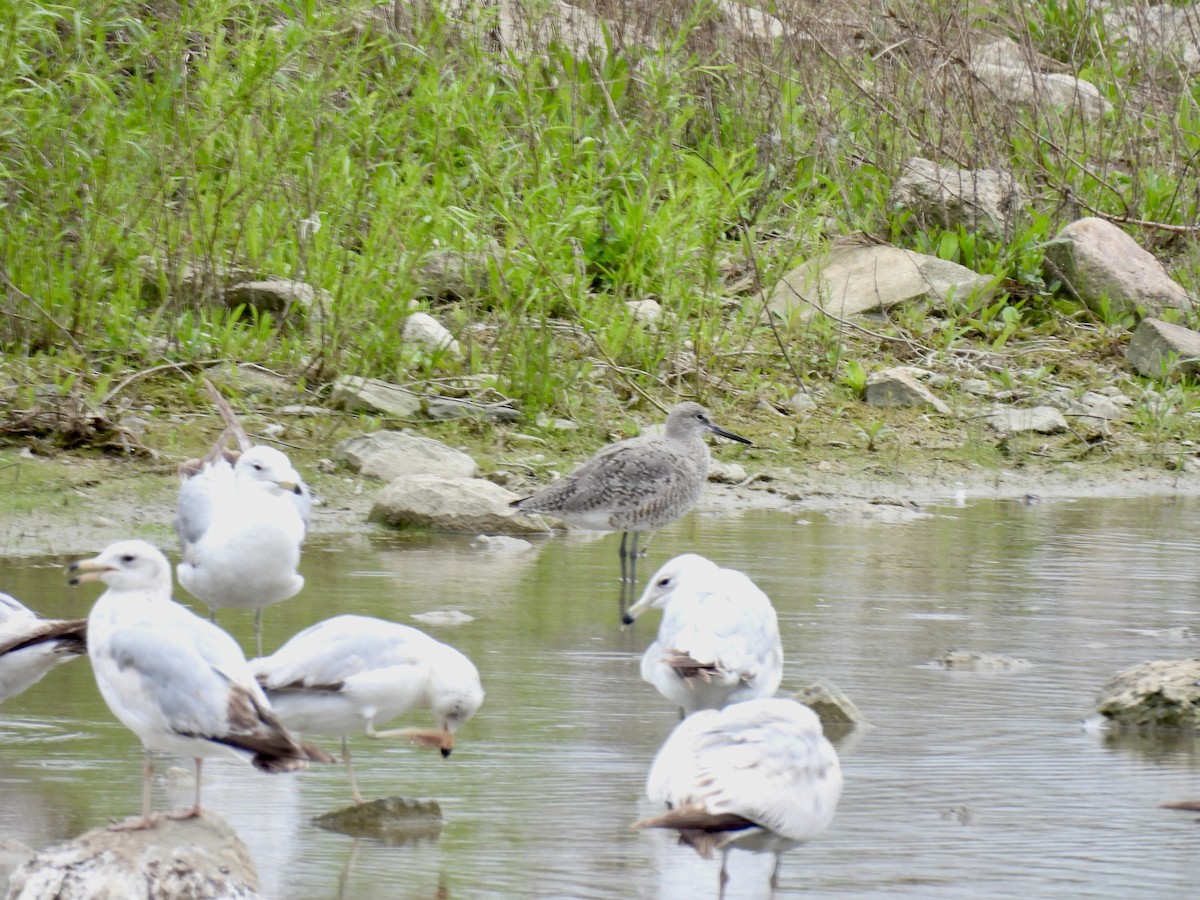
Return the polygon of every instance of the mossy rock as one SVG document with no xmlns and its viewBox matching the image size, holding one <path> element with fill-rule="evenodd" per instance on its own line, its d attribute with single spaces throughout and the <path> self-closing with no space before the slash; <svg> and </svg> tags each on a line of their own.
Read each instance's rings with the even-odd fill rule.
<svg viewBox="0 0 1200 900">
<path fill-rule="evenodd" d="M 440 806 L 436 800 L 420 800 L 403 797 L 388 797 L 352 806 L 316 817 L 313 821 L 318 827 L 354 837 L 369 837 L 391 845 L 426 839 L 433 840 L 439 836 L 444 823 Z"/>
<path fill-rule="evenodd" d="M 1134 666 L 1117 674 L 1102 689 L 1097 701 L 1097 711 L 1113 724 L 1124 729 L 1144 731 L 1187 731 L 1200 732 L 1200 657 L 1191 659 L 1155 661 Z"/>
</svg>

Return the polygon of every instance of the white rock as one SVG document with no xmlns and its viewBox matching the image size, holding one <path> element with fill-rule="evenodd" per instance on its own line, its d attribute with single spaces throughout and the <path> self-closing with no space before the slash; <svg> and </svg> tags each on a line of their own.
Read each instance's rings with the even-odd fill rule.
<svg viewBox="0 0 1200 900">
<path fill-rule="evenodd" d="M 626 301 L 626 306 L 636 321 L 646 325 L 656 324 L 662 318 L 662 307 L 655 299 L 645 298 L 647 299 Z"/>
<path fill-rule="evenodd" d="M 380 431 L 345 440 L 335 449 L 336 456 L 364 475 L 384 481 L 391 481 L 404 475 L 429 474 L 456 477 L 474 478 L 478 473 L 478 464 L 467 454 L 438 441 L 397 431 Z"/>
<path fill-rule="evenodd" d="M 475 549 L 495 553 L 507 553 L 524 552 L 533 548 L 532 543 L 526 540 L 508 535 L 493 535 L 479 534 L 471 543 L 471 547 Z"/>
<path fill-rule="evenodd" d="M 489 481 L 481 479 L 427 475 L 410 475 L 395 479 L 377 494 L 369 516 L 371 521 L 398 528 L 411 527 L 458 533 L 544 533 L 551 530 L 540 517 L 521 514 L 508 505 L 517 495 Z"/>
<path fill-rule="evenodd" d="M 1011 174 L 988 169 L 970 170 L 941 166 L 927 159 L 912 157 L 903 164 L 901 175 L 893 185 L 889 201 L 895 210 L 909 212 L 907 223 L 911 228 L 927 228 L 932 225 L 951 230 L 961 227 L 973 232 L 978 231 L 1000 238 L 1010 235 L 1016 224 L 1016 218 L 1024 210 L 1024 201 L 1019 186 Z"/>
<path fill-rule="evenodd" d="M 1007 407 L 995 407 L 987 417 L 988 424 L 997 431 L 1003 434 L 1009 434 L 1023 432 L 1033 432 L 1047 434 L 1059 433 L 1068 430 L 1068 425 L 1062 413 L 1057 409 L 1047 406 L 1022 409 Z"/>
<path fill-rule="evenodd" d="M 1173 280 L 1159 261 L 1116 225 L 1099 218 L 1087 217 L 1067 225 L 1046 248 L 1044 266 L 1049 277 L 1062 278 L 1064 287 L 1095 312 L 1101 312 L 1103 302 L 1118 314 L 1134 314 L 1140 311 L 1151 316 L 1157 315 L 1165 308 L 1192 309 L 1193 302 L 1184 289 Z"/>
<path fill-rule="evenodd" d="M 462 352 L 459 343 L 453 336 L 437 319 L 427 313 L 417 312 L 409 315 L 405 321 L 402 331 L 402 341 L 421 345 L 432 353 L 443 352 L 455 358 L 461 358 Z"/>
<path fill-rule="evenodd" d="M 868 405 L 879 407 L 930 407 L 947 416 L 950 412 L 950 408 L 909 372 L 902 367 L 896 367 L 871 374 L 867 380 L 865 400 Z"/>
<path fill-rule="evenodd" d="M 737 463 L 721 462 L 713 459 L 710 464 L 707 480 L 714 483 L 733 484 L 739 484 L 745 481 L 748 475 L 744 467 Z"/>
<path fill-rule="evenodd" d="M 884 310 L 905 302 L 925 299 L 940 307 L 951 296 L 965 302 L 973 297 L 984 299 L 994 292 L 994 280 L 954 263 L 892 246 L 854 243 L 836 245 L 825 255 L 808 261 L 784 275 L 771 294 L 768 305 L 773 313 L 806 321 L 823 310 L 839 318 Z"/>
</svg>

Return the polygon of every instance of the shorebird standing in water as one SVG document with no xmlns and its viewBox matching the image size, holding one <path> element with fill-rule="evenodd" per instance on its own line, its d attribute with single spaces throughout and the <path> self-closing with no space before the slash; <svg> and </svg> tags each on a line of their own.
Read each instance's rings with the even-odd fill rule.
<svg viewBox="0 0 1200 900">
<path fill-rule="evenodd" d="M 702 436 L 708 433 L 749 445 L 751 441 L 713 424 L 705 407 L 691 401 L 677 404 L 666 419 L 665 434 L 635 437 L 606 446 L 567 476 L 510 505 L 525 513 L 545 513 L 581 529 L 623 532 L 620 548 L 621 570 L 620 610 L 623 616 L 636 590 L 636 568 L 639 536 L 644 532 L 657 530 L 683 516 L 698 501 L 707 478 L 710 462 L 709 449 Z"/>
</svg>

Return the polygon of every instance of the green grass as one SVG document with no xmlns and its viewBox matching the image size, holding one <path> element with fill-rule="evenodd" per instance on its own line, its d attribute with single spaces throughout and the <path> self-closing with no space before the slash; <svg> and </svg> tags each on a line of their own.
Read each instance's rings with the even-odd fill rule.
<svg viewBox="0 0 1200 900">
<path fill-rule="evenodd" d="M 804 384 L 845 384 L 857 396 L 869 370 L 909 355 L 816 320 L 779 335 L 762 326 L 762 298 L 783 272 L 819 251 L 829 237 L 864 229 L 995 277 L 1000 290 L 982 308 L 963 302 L 929 315 L 898 312 L 881 330 L 950 364 L 967 348 L 1002 354 L 1050 338 L 1099 355 L 1122 323 L 1082 311 L 1040 267 L 1044 246 L 1073 217 L 1093 211 L 1174 225 L 1193 224 L 1200 201 L 1200 108 L 1188 82 L 1158 59 L 1130 60 L 1107 34 L 1098 4 L 1075 0 L 960 5 L 906 0 L 890 10 L 908 40 L 882 53 L 845 42 L 736 42 L 711 4 L 699 3 L 664 30 L 656 6 L 629 7 L 610 24 L 607 51 L 577 58 L 564 40 L 526 58 L 494 46 L 488 22 L 466 28 L 420 2 L 394 30 L 368 17 L 372 3 L 102 0 L 78 5 L 0 0 L 0 348 L 0 391 L 11 419 L 43 404 L 32 385 L 106 414 L 127 396 L 229 359 L 258 363 L 316 389 L 345 374 L 370 375 L 439 391 L 456 375 L 513 400 L 528 414 L 576 415 L 635 397 L 782 400 Z M 1013 172 L 1030 198 L 1029 216 L 1004 240 L 961 231 L 909 230 L 890 216 L 889 187 L 910 155 Z M 955 61 L 980 29 L 1021 40 L 1095 82 L 1116 112 L 1095 122 L 1048 108 L 998 108 Z M 306 282 L 319 292 L 316 305 L 280 316 L 214 305 L 221 269 Z M 432 298 L 420 289 L 431 253 L 483 254 L 487 263 L 468 297 Z M 465 348 L 461 361 L 402 344 L 398 336 L 409 309 L 431 308 Z M 1200 258 L 1180 234 L 1150 229 L 1136 233 L 1188 288 L 1200 285 Z M 665 316 L 652 328 L 634 321 L 626 303 L 649 297 L 661 303 Z M 660 34 L 659 46 L 638 45 L 624 26 Z M 124 385 L 126 375 L 153 367 L 154 376 Z M 185 265 L 209 275 L 188 287 Z M 147 276 L 142 257 L 158 259 L 161 271 Z"/>
</svg>

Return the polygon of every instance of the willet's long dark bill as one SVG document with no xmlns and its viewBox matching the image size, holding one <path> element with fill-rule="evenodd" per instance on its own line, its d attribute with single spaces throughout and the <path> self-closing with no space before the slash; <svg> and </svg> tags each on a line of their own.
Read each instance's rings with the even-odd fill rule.
<svg viewBox="0 0 1200 900">
<path fill-rule="evenodd" d="M 577 528 L 622 532 L 620 609 L 623 616 L 636 591 L 636 565 L 640 533 L 658 529 L 683 516 L 698 501 L 708 474 L 710 456 L 703 435 L 708 432 L 748 445 L 751 441 L 713 424 L 706 409 L 693 401 L 676 404 L 666 419 L 665 434 L 632 438 L 606 446 L 569 475 L 510 505 L 524 512 L 549 514 Z"/>
</svg>

